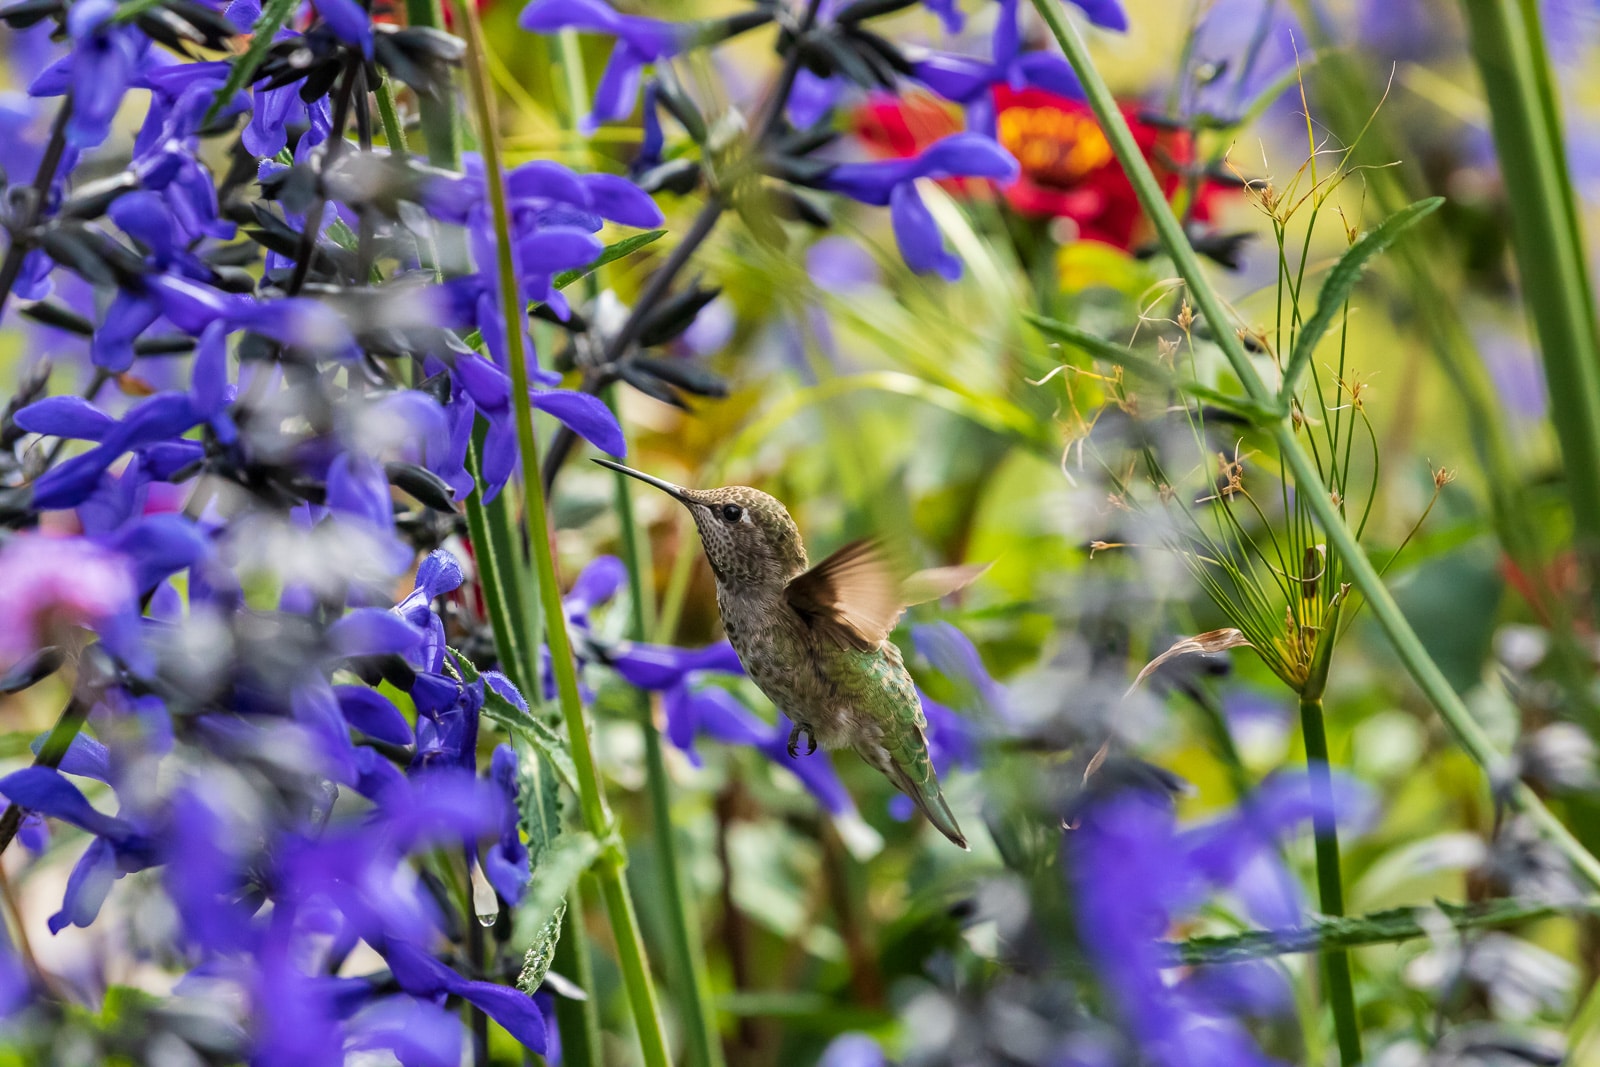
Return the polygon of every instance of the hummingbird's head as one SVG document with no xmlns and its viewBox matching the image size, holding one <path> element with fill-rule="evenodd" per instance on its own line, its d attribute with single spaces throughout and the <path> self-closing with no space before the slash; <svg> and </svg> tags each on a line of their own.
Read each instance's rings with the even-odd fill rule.
<svg viewBox="0 0 1600 1067">
<path fill-rule="evenodd" d="M 797 527 L 783 505 L 775 497 L 748 486 L 732 486 L 707 490 L 687 489 L 601 458 L 594 461 L 657 487 L 685 505 L 693 517 L 713 570 L 720 585 L 736 589 L 784 583 L 806 568 L 807 558 Z"/>
</svg>

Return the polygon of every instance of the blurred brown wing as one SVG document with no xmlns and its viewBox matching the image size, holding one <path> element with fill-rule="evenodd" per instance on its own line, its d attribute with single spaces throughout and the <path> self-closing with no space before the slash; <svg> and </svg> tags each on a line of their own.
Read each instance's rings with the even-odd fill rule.
<svg viewBox="0 0 1600 1067">
<path fill-rule="evenodd" d="M 813 626 L 841 646 L 867 651 L 876 648 L 888 637 L 903 610 L 899 577 L 877 541 L 861 540 L 847 544 L 789 582 L 784 592 L 789 605 Z"/>
</svg>

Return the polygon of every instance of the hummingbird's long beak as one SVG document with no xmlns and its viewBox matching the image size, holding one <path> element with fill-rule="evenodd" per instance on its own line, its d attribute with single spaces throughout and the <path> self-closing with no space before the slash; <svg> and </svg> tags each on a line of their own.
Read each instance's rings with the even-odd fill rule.
<svg viewBox="0 0 1600 1067">
<path fill-rule="evenodd" d="M 593 462 L 646 483 L 659 489 L 683 503 L 689 504 L 688 491 L 679 486 L 606 459 L 595 457 Z"/>
</svg>

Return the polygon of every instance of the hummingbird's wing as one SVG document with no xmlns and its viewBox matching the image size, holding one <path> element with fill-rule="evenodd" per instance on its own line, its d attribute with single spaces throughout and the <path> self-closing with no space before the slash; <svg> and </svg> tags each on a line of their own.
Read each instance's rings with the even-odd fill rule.
<svg viewBox="0 0 1600 1067">
<path fill-rule="evenodd" d="M 799 615 L 840 646 L 868 651 L 879 647 L 893 629 L 903 609 L 899 575 L 886 556 L 880 543 L 871 539 L 850 542 L 789 582 L 784 590 L 787 602 Z"/>
</svg>

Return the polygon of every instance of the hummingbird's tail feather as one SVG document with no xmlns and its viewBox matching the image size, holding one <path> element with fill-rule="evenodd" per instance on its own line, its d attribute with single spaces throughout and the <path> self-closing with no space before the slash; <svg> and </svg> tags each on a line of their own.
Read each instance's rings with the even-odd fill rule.
<svg viewBox="0 0 1600 1067">
<path fill-rule="evenodd" d="M 926 779 L 918 781 L 898 762 L 890 757 L 881 768 L 894 785 L 909 797 L 923 813 L 934 827 L 955 844 L 965 850 L 971 850 L 952 812 L 943 796 L 937 777 L 930 773 Z"/>
</svg>

